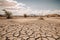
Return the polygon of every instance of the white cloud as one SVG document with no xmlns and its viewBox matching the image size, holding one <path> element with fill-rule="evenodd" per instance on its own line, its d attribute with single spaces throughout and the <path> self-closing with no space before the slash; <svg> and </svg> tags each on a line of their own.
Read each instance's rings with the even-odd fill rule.
<svg viewBox="0 0 60 40">
<path fill-rule="evenodd" d="M 17 15 L 30 14 L 37 14 L 44 15 L 52 13 L 60 13 L 60 10 L 34 10 L 34 11 L 29 7 L 25 4 L 21 3 L 16 2 L 18 1 L 12 0 L 0 0 L 0 9 L 2 9 L 2 8 L 12 12 L 13 14 Z"/>
<path fill-rule="evenodd" d="M 1 0 L 0 2 L 0 6 L 2 9 L 2 7 L 7 10 L 10 11 L 15 14 L 20 15 L 18 14 L 30 13 L 31 11 L 31 9 L 27 6 L 26 5 L 26 4 L 16 2 L 18 1 L 10 0 Z"/>
<path fill-rule="evenodd" d="M 16 1 L 12 1 L 10 2 L 6 0 L 2 0 L 1 2 L 0 0 L 0 6 L 4 7 L 8 7 L 11 6 L 9 7 L 14 6 L 17 4 Z"/>
</svg>

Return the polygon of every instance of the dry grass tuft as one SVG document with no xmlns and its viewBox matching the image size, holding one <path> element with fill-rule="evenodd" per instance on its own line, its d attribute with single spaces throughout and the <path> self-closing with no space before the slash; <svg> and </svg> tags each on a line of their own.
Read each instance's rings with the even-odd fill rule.
<svg viewBox="0 0 60 40">
<path fill-rule="evenodd" d="M 42 17 L 40 17 L 39 20 L 44 20 L 44 18 Z"/>
</svg>

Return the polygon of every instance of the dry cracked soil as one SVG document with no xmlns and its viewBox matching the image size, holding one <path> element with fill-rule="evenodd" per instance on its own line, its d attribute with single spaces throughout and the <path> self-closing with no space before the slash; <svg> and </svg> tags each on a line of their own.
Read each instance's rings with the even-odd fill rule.
<svg viewBox="0 0 60 40">
<path fill-rule="evenodd" d="M 9 19 L 7 20 L 2 19 L 4 20 L 0 20 L 0 40 L 60 40 L 60 22 L 55 21 L 55 23 L 53 19 L 53 21 L 49 20 L 32 20 L 30 21 L 26 20 L 29 22 L 19 22 L 18 20 L 18 23 L 15 19 L 15 21 Z M 22 21 L 21 19 L 20 21 Z"/>
</svg>

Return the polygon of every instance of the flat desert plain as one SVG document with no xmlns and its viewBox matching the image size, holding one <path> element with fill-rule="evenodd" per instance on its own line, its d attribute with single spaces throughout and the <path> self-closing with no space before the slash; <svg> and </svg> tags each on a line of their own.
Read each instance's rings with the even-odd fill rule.
<svg viewBox="0 0 60 40">
<path fill-rule="evenodd" d="M 25 18 L 11 19 L 0 19 L 0 40 L 60 40 L 60 19 L 56 18 L 44 18 L 44 20 L 40 20 L 39 18 L 35 18 L 31 17 L 32 18 Z"/>
</svg>

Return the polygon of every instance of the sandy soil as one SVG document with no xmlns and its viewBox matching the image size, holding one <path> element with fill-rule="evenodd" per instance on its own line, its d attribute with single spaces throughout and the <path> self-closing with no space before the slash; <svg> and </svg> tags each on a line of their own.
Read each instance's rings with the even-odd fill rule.
<svg viewBox="0 0 60 40">
<path fill-rule="evenodd" d="M 60 19 L 48 18 L 43 18 L 46 20 L 40 20 L 37 18 L 30 18 L 32 19 L 28 18 L 25 18 L 21 19 L 7 19 L 3 20 L 5 19 L 0 19 L 0 40 L 60 40 Z"/>
</svg>

